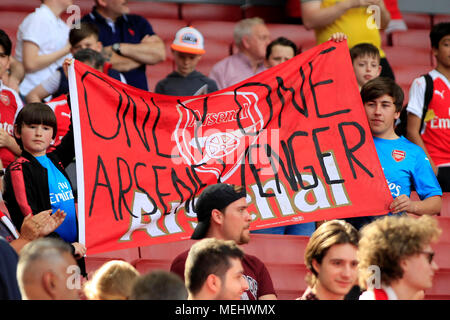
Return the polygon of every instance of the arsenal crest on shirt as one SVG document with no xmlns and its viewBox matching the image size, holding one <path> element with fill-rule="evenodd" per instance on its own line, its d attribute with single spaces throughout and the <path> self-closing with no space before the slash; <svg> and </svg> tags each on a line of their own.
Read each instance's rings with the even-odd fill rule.
<svg viewBox="0 0 450 320">
<path fill-rule="evenodd" d="M 0 94 L 0 99 L 2 103 L 6 106 L 9 106 L 10 102 L 10 100 L 8 96 L 3 94 Z"/>
<path fill-rule="evenodd" d="M 399 162 L 405 159 L 406 155 L 406 152 L 399 150 L 393 150 L 391 156 L 392 154 L 393 159 L 397 162 Z"/>
</svg>

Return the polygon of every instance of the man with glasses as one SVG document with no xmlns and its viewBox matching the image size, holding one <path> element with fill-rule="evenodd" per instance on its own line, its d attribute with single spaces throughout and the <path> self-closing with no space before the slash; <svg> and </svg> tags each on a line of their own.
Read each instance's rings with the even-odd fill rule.
<svg viewBox="0 0 450 320">
<path fill-rule="evenodd" d="M 431 288 L 434 275 L 438 268 L 437 264 L 433 261 L 434 254 L 431 244 L 437 241 L 441 233 L 437 220 L 428 216 L 417 218 L 406 216 L 399 217 L 388 216 L 373 222 L 362 229 L 358 252 L 359 264 L 359 277 L 360 287 L 368 289 L 360 296 L 360 300 L 412 300 L 424 297 L 424 290 Z"/>
<path fill-rule="evenodd" d="M 361 89 L 361 96 L 380 163 L 387 181 L 388 186 L 394 199 L 390 206 L 390 215 L 402 215 L 407 213 L 420 216 L 425 215 L 434 215 L 440 213 L 442 191 L 431 166 L 430 162 L 423 149 L 409 141 L 402 136 L 398 136 L 394 130 L 394 123 L 399 117 L 402 110 L 404 95 L 402 90 L 391 78 L 379 77 L 366 82 Z M 373 216 L 345 219 L 358 229 L 377 218 Z M 414 201 L 409 198 L 413 187 L 421 200 Z"/>
</svg>

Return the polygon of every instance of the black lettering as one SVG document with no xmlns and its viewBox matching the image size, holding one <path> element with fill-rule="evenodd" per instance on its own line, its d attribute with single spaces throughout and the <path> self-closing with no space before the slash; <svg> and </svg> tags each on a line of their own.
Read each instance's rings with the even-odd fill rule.
<svg viewBox="0 0 450 320">
<path fill-rule="evenodd" d="M 371 177 L 374 177 L 372 173 L 356 158 L 354 154 L 360 147 L 364 145 L 365 141 L 365 133 L 363 128 L 358 123 L 354 122 L 343 122 L 339 123 L 338 127 L 345 151 L 349 165 L 352 171 L 353 177 L 354 179 L 358 179 L 356 173 L 353 163 L 354 162 L 365 172 Z M 346 126 L 352 126 L 356 128 L 359 132 L 360 136 L 360 140 L 353 148 L 349 148 L 343 127 Z"/>
<path fill-rule="evenodd" d="M 130 169 L 128 164 L 125 159 L 118 157 L 117 160 L 118 179 L 119 183 L 119 188 L 118 205 L 119 215 L 122 220 L 122 202 L 124 203 L 125 207 L 129 214 L 135 217 L 137 217 L 132 214 L 132 210 L 129 207 L 126 201 L 125 196 L 131 189 L 132 185 L 132 178 Z M 123 185 L 121 165 L 122 162 L 125 166 L 128 178 L 128 186 L 124 190 Z"/>
<path fill-rule="evenodd" d="M 93 73 L 88 71 L 82 75 L 81 80 L 84 90 L 84 97 L 87 114 L 90 127 L 93 133 L 97 136 L 103 139 L 107 140 L 111 140 L 117 137 L 120 131 L 121 123 L 119 117 L 119 113 L 123 100 L 121 93 L 115 88 L 107 81 L 103 78 Z M 89 105 L 88 100 L 88 93 L 85 86 L 84 82 L 87 76 L 92 76 L 103 82 L 107 83 L 109 87 L 117 93 L 118 97 L 118 103 L 116 109 L 116 118 L 117 120 L 115 133 L 110 136 L 105 135 L 100 133 L 97 129 L 95 129 L 91 118 Z M 114 124 L 111 124 L 112 125 L 107 127 L 113 127 Z"/>
<path fill-rule="evenodd" d="M 288 147 L 289 153 L 291 157 L 291 162 L 296 176 L 301 188 L 305 190 L 312 189 L 318 186 L 318 179 L 314 169 L 312 166 L 306 166 L 302 169 L 311 169 L 312 177 L 313 175 L 314 183 L 312 184 L 306 185 L 303 180 L 302 176 L 298 169 L 296 162 L 294 149 L 293 144 L 294 139 L 300 136 L 307 136 L 309 135 L 305 132 L 301 131 L 296 131 L 289 137 L 288 142 Z"/>
<path fill-rule="evenodd" d="M 329 127 L 321 127 L 323 128 L 319 128 L 313 129 L 312 135 L 316 153 L 318 159 L 324 176 L 325 178 L 326 183 L 330 185 L 333 184 L 339 184 L 345 182 L 345 180 L 343 179 L 335 180 L 331 180 L 326 169 L 323 158 L 324 159 L 326 157 L 331 156 L 331 153 L 327 152 L 326 153 L 322 153 L 319 142 L 317 137 L 317 133 L 329 130 Z"/>
<path fill-rule="evenodd" d="M 184 201 L 184 197 L 183 194 L 178 186 L 179 185 L 189 192 L 190 195 L 188 199 L 193 196 L 194 193 L 193 193 L 192 189 L 188 187 L 184 181 L 183 181 L 178 177 L 174 168 L 172 168 L 171 173 L 171 177 L 173 186 L 175 187 L 176 191 L 180 198 L 180 203 L 181 205 Z M 188 206 L 189 205 L 188 200 L 185 205 L 186 206 Z M 178 208 L 176 208 L 175 211 L 176 212 Z"/>
<path fill-rule="evenodd" d="M 309 64 L 310 68 L 309 83 L 313 99 L 316 112 L 318 118 L 325 118 L 335 116 L 335 115 L 347 113 L 351 111 L 350 109 L 346 109 L 340 110 L 326 114 L 321 114 L 319 110 L 316 94 L 316 87 L 333 83 L 333 79 L 329 79 L 315 83 L 312 82 L 313 66 L 312 62 L 310 60 Z"/>
<path fill-rule="evenodd" d="M 306 102 L 303 107 L 303 108 L 300 107 L 296 100 L 295 95 L 295 91 L 292 87 L 286 88 L 284 85 L 283 79 L 280 77 L 276 77 L 277 83 L 278 81 L 277 93 L 281 103 L 281 106 L 278 118 L 278 126 L 281 127 L 281 116 L 283 112 L 283 110 L 285 106 L 285 99 L 283 94 L 287 91 L 291 94 L 289 101 L 290 101 L 297 111 L 307 118 L 308 116 L 308 111 L 306 107 Z M 283 90 L 283 93 L 280 91 Z"/>
<path fill-rule="evenodd" d="M 163 199 L 163 197 L 169 196 L 171 194 L 169 193 L 164 193 L 160 192 L 159 188 L 160 184 L 159 181 L 158 170 L 164 170 L 168 168 L 164 166 L 152 166 L 154 172 L 155 178 L 155 190 L 158 196 L 158 198 L 163 207 L 163 214 L 165 215 L 170 213 L 170 212 Z"/>
<path fill-rule="evenodd" d="M 157 211 L 157 205 L 155 201 L 149 194 L 146 190 L 139 185 L 137 173 L 137 169 L 142 166 L 142 167 L 146 168 L 147 167 L 145 163 L 143 163 L 137 162 L 134 168 L 134 176 L 135 184 L 138 190 L 147 195 L 148 199 L 152 202 L 152 206 L 153 210 L 150 212 L 143 213 L 142 215 L 151 215 L 156 213 Z"/>
<path fill-rule="evenodd" d="M 111 204 L 111 205 L 114 215 L 116 221 L 120 220 L 118 219 L 114 203 L 114 199 L 113 192 L 110 181 L 107 174 L 105 166 L 102 159 L 99 154 L 97 160 L 97 164 L 95 181 L 93 190 L 91 198 L 91 201 L 89 209 L 89 218 L 92 214 L 96 193 L 97 191 L 97 187 L 106 187 L 109 193 Z M 106 182 L 102 184 L 99 180 L 100 172 L 101 170 L 103 173 L 104 178 Z M 103 208 L 99 209 L 103 211 Z M 122 220 L 122 216 L 119 218 Z"/>
<path fill-rule="evenodd" d="M 261 146 L 258 144 L 253 144 L 248 147 L 248 152 L 246 152 L 246 156 L 248 160 L 249 167 L 255 179 L 255 181 L 258 187 L 260 197 L 273 197 L 277 196 L 273 193 L 268 193 L 264 192 L 260 178 L 258 174 L 258 172 L 262 170 L 261 168 L 256 168 L 251 158 L 252 149 L 259 149 Z"/>
<path fill-rule="evenodd" d="M 158 140 L 156 133 L 157 126 L 161 116 L 161 111 L 159 107 L 159 106 L 156 105 L 154 101 L 154 99 L 152 96 L 151 101 L 153 105 L 157 110 L 157 115 L 154 124 L 152 128 L 152 134 L 154 142 L 155 148 L 157 155 L 162 157 L 169 158 L 175 158 L 179 157 L 179 155 L 165 154 L 161 153 L 159 149 Z"/>
</svg>

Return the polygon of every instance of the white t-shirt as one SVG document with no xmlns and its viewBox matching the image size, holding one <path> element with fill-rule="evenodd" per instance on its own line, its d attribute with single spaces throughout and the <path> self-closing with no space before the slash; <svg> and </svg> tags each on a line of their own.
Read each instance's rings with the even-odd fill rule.
<svg viewBox="0 0 450 320">
<path fill-rule="evenodd" d="M 407 111 L 415 115 L 421 119 L 422 117 L 424 101 L 425 91 L 426 85 L 425 78 L 421 76 L 415 79 L 412 84 L 409 93 L 409 101 L 407 107 Z M 450 83 L 446 77 L 436 70 L 429 71 L 429 74 L 433 81 L 439 77 L 450 89 Z"/>
<path fill-rule="evenodd" d="M 19 27 L 17 34 L 16 57 L 19 61 L 23 62 L 23 41 L 29 41 L 35 43 L 39 48 L 38 55 L 46 55 L 61 49 L 68 43 L 68 38 L 70 29 L 60 18 L 56 17 L 47 5 L 42 5 L 26 17 Z M 62 57 L 45 68 L 32 73 L 27 73 L 19 88 L 20 93 L 25 96 L 35 87 L 50 76 L 63 62 L 66 57 Z"/>
</svg>

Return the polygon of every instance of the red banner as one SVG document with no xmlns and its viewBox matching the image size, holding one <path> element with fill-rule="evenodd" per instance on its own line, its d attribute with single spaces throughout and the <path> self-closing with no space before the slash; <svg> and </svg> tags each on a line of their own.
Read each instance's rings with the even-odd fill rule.
<svg viewBox="0 0 450 320">
<path fill-rule="evenodd" d="M 344 217 L 386 214 L 392 199 L 378 159 L 359 94 L 346 43 L 327 42 L 281 64 L 231 87 L 207 95 L 187 97 L 164 96 L 144 91 L 123 84 L 78 62 L 71 66 L 69 73 L 71 98 L 76 145 L 80 238 L 86 245 L 90 254 L 189 238 L 196 221 L 193 203 L 206 185 L 222 182 L 246 186 L 253 221 L 250 228 L 255 229 Z"/>
</svg>

